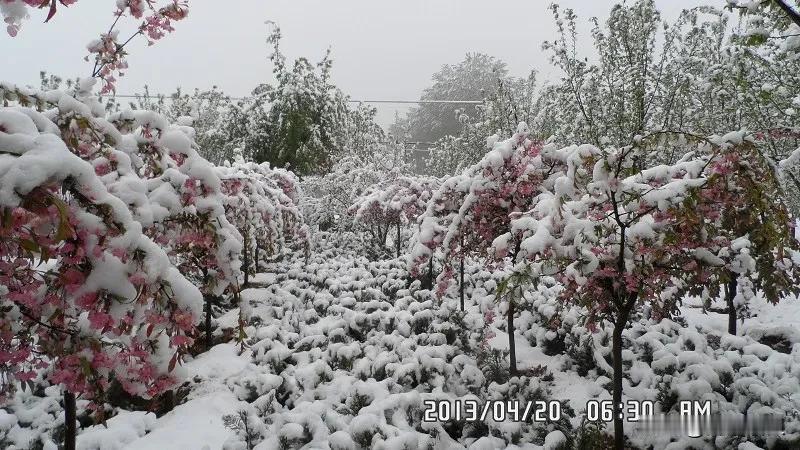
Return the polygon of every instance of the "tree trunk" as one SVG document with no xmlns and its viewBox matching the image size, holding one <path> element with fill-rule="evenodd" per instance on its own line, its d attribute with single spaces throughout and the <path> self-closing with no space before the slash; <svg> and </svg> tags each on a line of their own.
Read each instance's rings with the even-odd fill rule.
<svg viewBox="0 0 800 450">
<path fill-rule="evenodd" d="M 65 420 L 64 450 L 76 450 L 76 437 L 77 433 L 76 422 L 77 418 L 76 403 L 76 398 L 74 393 L 64 390 L 63 397 L 64 402 Z"/>
<path fill-rule="evenodd" d="M 734 297 L 735 299 L 738 283 L 736 277 L 736 275 L 731 273 L 731 278 L 726 287 L 726 300 L 728 316 L 728 334 L 737 335 L 737 311 L 734 302 Z"/>
<path fill-rule="evenodd" d="M 428 272 L 428 273 L 425 287 L 430 290 L 434 289 L 433 288 L 434 283 L 433 274 L 433 255 L 432 253 L 429 261 Z"/>
<path fill-rule="evenodd" d="M 209 350 L 212 346 L 212 332 L 211 328 L 212 316 L 212 303 L 213 295 L 205 295 L 205 337 L 207 348 Z"/>
<path fill-rule="evenodd" d="M 465 310 L 465 302 L 464 298 L 465 294 L 464 277 L 464 256 L 462 255 L 460 262 L 460 279 L 459 286 L 460 304 L 460 308 L 463 313 Z"/>
<path fill-rule="evenodd" d="M 612 336 L 613 390 L 612 396 L 613 400 L 614 420 L 614 446 L 615 450 L 624 450 L 624 434 L 621 402 L 622 404 L 623 378 L 623 371 L 622 352 L 623 346 L 622 333 L 627 324 L 630 312 L 630 309 L 623 309 L 616 320 Z"/>
<path fill-rule="evenodd" d="M 515 342 L 513 316 L 514 318 L 515 306 L 513 301 L 509 301 L 509 304 L 507 316 L 507 328 L 509 340 L 509 348 L 510 370 L 510 375 L 515 376 L 518 374 L 516 360 Z"/>
<path fill-rule="evenodd" d="M 260 270 L 259 265 L 259 255 L 260 245 L 257 241 L 256 244 L 254 251 L 254 256 L 253 261 L 255 265 L 255 273 L 259 273 Z"/>
<path fill-rule="evenodd" d="M 398 220 L 396 227 L 397 236 L 396 237 L 396 257 L 400 259 L 401 245 L 401 225 L 399 221 Z"/>
<path fill-rule="evenodd" d="M 243 250 L 243 265 L 242 263 L 244 275 L 244 285 L 247 286 L 249 282 L 249 270 L 250 262 L 249 253 L 248 248 L 249 250 L 249 245 L 245 243 Z"/>
<path fill-rule="evenodd" d="M 162 394 L 162 405 L 164 414 L 171 411 L 175 408 L 175 401 L 176 403 L 175 394 L 175 390 L 170 389 Z"/>
</svg>

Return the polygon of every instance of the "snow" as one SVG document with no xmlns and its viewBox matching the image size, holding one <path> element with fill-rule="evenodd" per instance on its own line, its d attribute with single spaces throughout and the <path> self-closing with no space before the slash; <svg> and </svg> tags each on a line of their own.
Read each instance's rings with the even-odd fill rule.
<svg viewBox="0 0 800 450">
<path fill-rule="evenodd" d="M 124 450 L 149 450 L 173 448 L 202 449 L 216 450 L 221 448 L 230 435 L 231 431 L 223 426 L 222 415 L 235 413 L 239 405 L 238 399 L 230 392 L 218 391 L 177 406 L 173 411 L 158 419 L 151 432 L 126 446 Z"/>
<path fill-rule="evenodd" d="M 156 415 L 151 413 L 137 411 L 135 412 L 123 412 L 107 421 L 105 425 L 96 425 L 86 429 L 77 438 L 77 448 L 83 450 L 121 450 L 142 437 L 153 429 L 156 423 Z"/>
<path fill-rule="evenodd" d="M 437 310 L 429 293 L 400 283 L 390 298 L 383 289 L 405 273 L 403 260 L 374 262 L 327 252 L 327 243 L 320 241 L 308 264 L 301 257 L 267 264 L 264 272 L 253 277 L 256 286 L 242 291 L 251 317 L 259 319 L 249 326 L 245 349 L 235 342 L 220 344 L 182 364 L 189 384 L 189 395 L 173 411 L 157 419 L 152 414 L 123 412 L 108 423 L 110 428 L 94 427 L 81 431 L 81 448 L 159 449 L 164 448 L 238 448 L 237 432 L 225 426 L 223 417 L 245 410 L 262 426 L 258 449 L 278 448 L 281 439 L 309 448 L 396 448 L 433 442 L 434 448 L 504 448 L 555 449 L 567 436 L 563 431 L 543 431 L 538 441 L 523 441 L 515 448 L 508 440 L 512 433 L 535 431 L 526 425 L 507 423 L 489 424 L 496 434 L 462 441 L 440 433 L 436 439 L 426 433 L 440 425 L 413 423 L 413 408 L 420 408 L 425 394 L 440 398 L 505 398 L 518 388 L 563 401 L 578 414 L 567 421 L 577 428 L 588 399 L 611 399 L 608 335 L 603 329 L 594 334 L 579 326 L 580 311 L 562 308 L 550 300 L 552 292 L 544 286 L 526 296 L 531 305 L 517 317 L 516 348 L 520 372 L 543 370 L 553 379 L 525 375 L 516 381 L 497 382 L 471 354 L 450 343 L 451 311 L 458 298 L 445 297 Z M 708 398 L 719 402 L 718 391 L 730 386 L 735 396 L 730 408 L 767 406 L 780 409 L 787 406 L 785 397 L 800 392 L 800 385 L 792 376 L 800 367 L 795 355 L 782 354 L 756 341 L 766 336 L 786 336 L 792 344 L 797 342 L 798 301 L 788 298 L 774 306 L 757 297 L 752 316 L 745 319 L 742 336 L 724 336 L 726 317 L 713 313 L 703 314 L 696 300 L 688 299 L 682 310 L 687 326 L 666 320 L 657 324 L 635 323 L 625 334 L 631 343 L 623 355 L 631 364 L 625 383 L 625 399 L 655 400 L 666 373 L 672 374 L 671 389 L 679 398 Z M 486 308 L 497 308 L 493 298 L 496 283 L 491 273 L 469 263 L 467 273 L 482 282 L 468 291 L 468 313 L 463 322 L 472 334 L 482 331 Z M 502 306 L 489 330 L 495 335 L 487 340 L 491 348 L 502 351 L 509 348 Z M 14 409 L 14 415 L 0 411 L 0 435 L 9 428 L 22 440 L 18 423 L 26 417 Z M 575 350 L 588 339 L 590 364 L 587 375 L 578 375 Z M 223 328 L 237 326 L 237 308 L 217 320 Z M 547 345 L 565 338 L 569 351 L 549 352 Z M 560 317 L 563 325 L 553 328 L 539 325 Z M 670 448 L 667 440 L 654 440 L 655 449 Z M 643 358 L 645 345 L 652 349 L 652 364 Z M 712 335 L 722 336 L 719 344 L 710 345 Z M 479 345 L 473 336 L 469 345 Z M 730 385 L 722 377 L 733 377 Z"/>
<path fill-rule="evenodd" d="M 580 286 L 601 266 L 594 245 L 616 226 L 608 218 L 589 216 L 593 208 L 620 192 L 639 197 L 618 212 L 629 217 L 650 205 L 667 212 L 707 180 L 701 176 L 708 159 L 688 157 L 675 164 L 657 166 L 620 180 L 608 169 L 624 152 L 587 145 L 533 147 L 524 123 L 511 140 L 488 139 L 491 149 L 480 163 L 447 180 L 391 176 L 365 189 L 348 207 L 359 225 L 395 223 L 417 230 L 409 258 L 369 260 L 353 249 L 361 240 L 344 226 L 332 233 L 318 233 L 302 254 L 282 248 L 263 260 L 241 294 L 241 304 L 214 311 L 214 338 L 224 342 L 185 360 L 175 374 L 184 379 L 177 408 L 162 416 L 112 407 L 107 427 L 97 425 L 80 430 L 80 449 L 243 448 L 243 440 L 255 439 L 257 448 L 524 448 L 553 450 L 573 438 L 589 400 L 610 398 L 610 324 L 600 321 L 595 332 L 584 326 L 587 307 L 558 300 L 564 288 L 540 266 L 536 284 L 524 287 L 513 333 L 519 375 L 508 374 L 507 302 L 497 298 L 498 283 L 510 273 L 505 255 L 518 243 L 523 256 L 567 259 L 565 275 Z M 218 284 L 203 289 L 218 294 L 239 282 L 239 254 L 245 242 L 240 229 L 252 227 L 286 243 L 307 234 L 307 228 L 283 229 L 303 219 L 298 207 L 302 195 L 291 173 L 239 160 L 216 168 L 202 158 L 194 147 L 189 117 L 172 126 L 161 115 L 143 111 L 124 111 L 95 121 L 117 148 L 89 163 L 70 152 L 50 117 L 26 108 L 0 108 L 0 206 L 17 206 L 21 195 L 46 182 L 76 177 L 87 195 L 111 207 L 115 217 L 126 225 L 124 234 L 109 239 L 114 246 L 144 252 L 146 278 L 167 280 L 178 304 L 199 316 L 204 302 L 199 290 L 142 230 L 183 214 L 210 214 L 218 243 L 213 256 L 226 263 Z M 755 269 L 754 243 L 742 235 L 717 253 L 703 246 L 690 250 L 696 260 L 740 274 L 735 303 L 751 307 L 736 336 L 727 335 L 726 316 L 711 311 L 695 296 L 682 297 L 675 319 L 657 319 L 645 308 L 624 331 L 624 399 L 658 400 L 658 408 L 675 409 L 674 400 L 705 399 L 737 413 L 772 410 L 788 416 L 796 430 L 800 425 L 790 413 L 800 406 L 799 302 L 793 296 L 769 305 L 748 276 Z M 423 399 L 522 399 L 558 399 L 576 413 L 554 424 L 486 422 L 484 431 L 449 434 L 450 424 L 420 421 Z M 433 293 L 408 274 L 427 259 L 452 257 L 463 237 L 463 227 L 489 205 L 513 212 L 500 214 L 508 229 L 496 230 L 489 242 L 497 257 L 486 265 L 482 254 L 465 256 L 466 310 L 460 313 L 454 288 Z M 57 387 L 41 392 L 18 392 L 0 412 L 0 444 L 53 447 L 54 428 L 61 420 Z M 132 299 L 138 295 L 121 258 L 110 257 L 90 272 L 84 290 L 102 290 Z M 526 194 L 531 203 L 512 203 L 526 184 L 504 184 L 502 172 L 521 160 L 526 178 L 552 162 L 557 169 Z M 145 180 L 138 177 L 140 143 L 162 147 L 165 155 L 185 158 L 185 164 L 159 161 L 163 174 Z M 627 229 L 629 239 L 646 247 L 663 236 L 655 213 L 639 215 Z M 60 111 L 93 116 L 97 105 L 52 92 Z M 84 211 L 75 216 L 85 230 L 104 231 L 105 222 Z M 154 361 L 157 367 L 168 365 L 167 335 L 153 338 L 159 349 Z M 117 130 L 120 123 L 161 130 L 157 138 Z M 721 146 L 739 145 L 748 138 L 738 132 L 710 139 Z M 650 442 L 657 448 L 680 448 L 688 439 L 670 443 L 660 438 Z M 229 182 L 241 182 L 260 195 L 238 195 Z M 182 196 L 200 187 L 207 191 L 188 206 Z M 122 169 L 99 177 L 96 170 L 114 161 Z M 676 288 L 657 297 L 666 301 L 675 296 Z M 121 317 L 126 307 L 115 304 L 112 313 Z M 758 448 L 747 442 L 737 444 L 743 450 Z M 256 219 L 286 214 L 278 221 Z M 254 428 L 242 431 L 236 420 Z"/>
</svg>

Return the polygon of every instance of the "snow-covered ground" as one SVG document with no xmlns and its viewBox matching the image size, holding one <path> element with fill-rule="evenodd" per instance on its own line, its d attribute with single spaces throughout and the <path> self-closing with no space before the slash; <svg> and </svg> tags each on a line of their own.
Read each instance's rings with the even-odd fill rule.
<svg viewBox="0 0 800 450">
<path fill-rule="evenodd" d="M 526 295 L 527 305 L 516 319 L 516 353 L 521 376 L 508 377 L 508 338 L 503 320 L 504 305 L 495 303 L 493 276 L 476 265 L 468 267 L 468 309 L 460 314 L 455 291 L 440 301 L 416 282 L 408 284 L 404 262 L 394 260 L 371 262 L 321 241 L 309 260 L 292 258 L 266 265 L 242 294 L 247 322 L 245 343 L 224 342 L 184 364 L 188 382 L 178 392 L 178 407 L 158 418 L 154 413 L 119 411 L 105 424 L 82 429 L 77 440 L 79 449 L 304 449 L 528 448 L 532 449 L 603 448 L 596 432 L 582 421 L 588 399 L 610 399 L 610 355 L 606 331 L 592 333 L 580 326 L 580 309 L 556 307 L 543 287 Z M 787 430 L 797 439 L 800 426 L 796 413 L 800 397 L 800 303 L 792 298 L 773 306 L 758 300 L 736 337 L 726 335 L 727 316 L 703 312 L 699 304 L 687 298 L 680 320 L 651 323 L 641 318 L 626 331 L 626 398 L 658 401 L 658 405 L 671 410 L 679 399 L 711 399 L 718 408 L 743 412 L 765 407 L 787 412 Z M 424 399 L 560 400 L 563 420 L 548 423 L 480 422 L 423 422 Z M 0 448 L 55 448 L 63 418 L 56 388 L 37 393 L 19 392 L 9 408 L 0 411 Z M 716 438 L 681 438 L 664 435 L 631 442 L 635 448 L 758 448 L 774 441 Z M 236 327 L 241 313 L 237 307 L 216 319 L 218 337 Z M 497 313 L 493 322 L 487 323 L 490 309 Z"/>
</svg>

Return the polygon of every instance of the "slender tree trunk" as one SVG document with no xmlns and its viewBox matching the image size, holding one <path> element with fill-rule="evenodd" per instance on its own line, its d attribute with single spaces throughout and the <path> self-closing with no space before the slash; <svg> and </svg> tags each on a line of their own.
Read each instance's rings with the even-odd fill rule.
<svg viewBox="0 0 800 450">
<path fill-rule="evenodd" d="M 430 290 L 434 289 L 433 288 L 434 281 L 433 276 L 433 255 L 432 253 L 429 261 L 427 283 L 427 288 Z"/>
<path fill-rule="evenodd" d="M 175 407 L 175 390 L 170 389 L 162 394 L 162 399 L 163 411 L 164 413 L 172 411 Z"/>
<path fill-rule="evenodd" d="M 211 328 L 212 316 L 212 303 L 213 295 L 205 295 L 205 337 L 207 348 L 209 350 L 212 346 L 212 332 Z"/>
<path fill-rule="evenodd" d="M 615 450 L 624 450 L 624 432 L 621 403 L 622 403 L 623 379 L 623 369 L 622 352 L 623 346 L 622 333 L 627 324 L 630 312 L 630 309 L 623 308 L 619 314 L 615 324 L 612 336 L 613 390 L 612 396 L 613 400 L 614 420 L 614 446 Z"/>
<path fill-rule="evenodd" d="M 254 255 L 255 273 L 259 273 L 260 269 L 259 264 L 259 260 L 260 246 L 259 242 L 256 242 L 256 245 L 254 251 Z"/>
<path fill-rule="evenodd" d="M 461 312 L 465 311 L 465 302 L 464 295 L 465 297 L 464 274 L 464 257 L 462 254 L 460 261 L 460 278 L 459 285 L 460 305 Z"/>
<path fill-rule="evenodd" d="M 64 390 L 63 397 L 64 402 L 65 420 L 64 450 L 76 450 L 76 437 L 77 433 L 76 422 L 77 418 L 76 403 L 76 398 L 74 393 Z"/>
<path fill-rule="evenodd" d="M 249 244 L 245 244 L 243 250 L 243 263 L 244 281 L 244 285 L 247 286 L 249 282 L 249 270 L 250 266 L 249 249 Z"/>
<path fill-rule="evenodd" d="M 397 232 L 396 241 L 396 257 L 400 259 L 401 245 L 401 225 L 399 221 L 398 220 L 396 227 L 396 234 Z"/>
<path fill-rule="evenodd" d="M 515 334 L 513 319 L 514 318 L 515 306 L 513 301 L 509 301 L 509 304 L 507 316 L 507 328 L 509 340 L 509 348 L 510 370 L 510 375 L 515 376 L 518 374 L 516 361 Z"/>
<path fill-rule="evenodd" d="M 726 287 L 726 300 L 728 315 L 728 334 L 737 335 L 737 311 L 734 302 L 738 285 L 737 279 L 735 274 L 731 273 L 731 278 Z"/>
</svg>

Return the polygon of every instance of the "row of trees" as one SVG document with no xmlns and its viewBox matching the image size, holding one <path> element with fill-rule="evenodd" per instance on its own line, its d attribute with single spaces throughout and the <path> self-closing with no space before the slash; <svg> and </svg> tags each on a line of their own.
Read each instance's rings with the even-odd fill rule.
<svg viewBox="0 0 800 450">
<path fill-rule="evenodd" d="M 424 211 L 432 193 L 436 189 L 439 180 L 431 177 L 417 177 L 403 176 L 393 173 L 386 179 L 367 188 L 365 192 L 359 196 L 349 208 L 349 213 L 353 215 L 355 222 L 364 227 L 369 234 L 371 243 L 376 249 L 381 250 L 385 248 L 389 234 L 393 233 L 395 255 L 398 259 L 405 249 L 403 232 L 415 225 L 418 217 Z"/>
<path fill-rule="evenodd" d="M 523 103 L 501 105 L 499 94 L 478 111 L 481 122 L 466 122 L 461 135 L 442 140 L 430 157 L 434 173 L 460 172 L 462 167 L 447 164 L 458 156 L 482 155 L 486 136 L 494 134 L 509 117 L 528 117 L 534 125 L 532 135 L 525 127 L 499 145 L 497 134 L 487 142 L 490 153 L 459 174 L 443 182 L 422 216 L 409 264 L 413 273 L 432 266 L 435 256 L 442 261 L 438 293 L 443 294 L 460 266 L 463 309 L 463 258 L 482 258 L 491 269 L 505 264 L 514 269 L 497 293 L 506 306 L 511 372 L 516 372 L 513 318 L 531 282 L 561 285 L 560 301 L 586 307 L 588 327 L 605 326 L 612 328 L 613 402 L 618 405 L 622 395 L 622 330 L 641 315 L 655 319 L 675 315 L 684 295 L 697 295 L 709 302 L 720 297 L 725 300 L 729 334 L 737 334 L 737 322 L 758 291 L 770 301 L 798 293 L 797 244 L 790 207 L 796 207 L 797 171 L 796 87 L 797 14 L 783 2 L 728 3 L 742 12 L 743 22 L 731 30 L 728 15 L 710 6 L 684 11 L 675 24 L 664 27 L 652 1 L 642 0 L 630 5 L 616 5 L 604 27 L 596 21 L 592 34 L 600 59 L 594 65 L 577 54 L 576 16 L 553 6 L 560 38 L 544 45 L 565 77 L 530 96 L 531 88 L 515 89 Z M 747 128 L 753 133 L 707 138 L 702 136 Z M 622 420 L 615 420 L 616 449 L 623 446 Z M 570 142 L 586 142 L 591 145 L 558 148 Z"/>
<path fill-rule="evenodd" d="M 137 397 L 152 398 L 170 389 L 180 380 L 179 363 L 198 337 L 197 324 L 205 307 L 206 346 L 211 344 L 212 307 L 224 294 L 235 299 L 242 284 L 242 272 L 251 273 L 260 247 L 268 255 L 308 237 L 299 208 L 299 188 L 293 173 L 238 161 L 218 168 L 198 154 L 192 127 L 170 124 L 166 118 L 152 111 L 129 110 L 108 114 L 91 92 L 93 81 L 79 82 L 74 92 L 36 91 L 2 83 L 0 89 L 4 104 L 0 111 L 0 209 L 0 258 L 3 292 L 0 319 L 0 368 L 3 396 L 10 395 L 15 386 L 33 386 L 33 381 L 64 386 L 68 445 L 74 443 L 76 396 L 81 396 L 101 413 L 109 391 L 116 386 Z"/>
<path fill-rule="evenodd" d="M 678 314 L 678 306 L 685 295 L 696 295 L 711 301 L 724 291 L 734 335 L 737 317 L 760 290 L 769 301 L 776 302 L 784 295 L 800 294 L 799 242 L 794 238 L 794 226 L 778 181 L 768 160 L 759 154 L 754 139 L 741 133 L 694 140 L 684 145 L 685 154 L 674 164 L 652 164 L 645 158 L 657 136 L 647 136 L 633 146 L 600 148 L 590 144 L 560 148 L 553 144 L 543 145 L 530 137 L 524 124 L 511 139 L 497 143 L 478 164 L 443 182 L 419 219 L 419 229 L 409 261 L 412 274 L 432 265 L 435 257 L 442 261 L 439 296 L 445 293 L 460 264 L 461 301 L 463 309 L 463 258 L 482 260 L 490 271 L 505 267 L 512 271 L 498 289 L 498 299 L 503 303 L 509 340 L 511 374 L 517 373 L 514 331 L 514 312 L 524 307 L 525 291 L 538 283 L 561 286 L 556 302 L 585 307 L 587 328 L 606 327 L 612 329 L 613 389 L 614 405 L 622 399 L 622 331 L 637 317 L 658 320 Z M 615 414 L 616 449 L 623 446 L 622 419 Z"/>
</svg>

